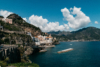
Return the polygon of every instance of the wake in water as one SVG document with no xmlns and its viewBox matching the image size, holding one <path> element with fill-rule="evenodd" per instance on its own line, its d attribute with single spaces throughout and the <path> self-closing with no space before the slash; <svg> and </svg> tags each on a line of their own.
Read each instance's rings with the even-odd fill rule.
<svg viewBox="0 0 100 67">
<path fill-rule="evenodd" d="M 71 43 L 70 45 L 72 45 Z"/>
</svg>

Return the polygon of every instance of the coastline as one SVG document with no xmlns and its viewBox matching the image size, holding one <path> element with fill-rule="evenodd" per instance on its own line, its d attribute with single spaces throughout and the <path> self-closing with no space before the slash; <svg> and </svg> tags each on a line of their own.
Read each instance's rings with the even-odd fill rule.
<svg viewBox="0 0 100 67">
<path fill-rule="evenodd" d="M 63 42 L 56 46 L 56 48 L 50 49 L 48 49 L 50 50 L 44 53 L 40 53 L 35 55 L 30 55 L 29 57 L 33 63 L 34 62 L 35 62 L 41 66 L 39 67 L 46 67 L 49 63 L 50 66 L 47 67 L 50 67 L 60 67 L 58 66 L 62 65 L 62 67 L 66 67 L 67 65 L 66 63 L 70 63 L 68 66 L 69 67 L 78 67 L 77 64 L 77 63 L 81 63 L 79 65 L 80 67 L 82 63 L 78 61 L 81 59 L 82 62 L 84 59 L 85 64 L 86 63 L 85 67 L 90 64 L 89 63 L 88 61 L 88 65 L 86 60 L 88 59 L 91 63 L 91 61 L 94 63 L 97 61 L 98 61 L 98 64 L 96 65 L 99 65 L 99 59 L 97 58 L 99 58 L 100 44 L 99 46 L 100 42 L 100 41 L 98 42 L 71 42 L 73 43 L 69 42 L 70 43 L 66 42 Z M 60 53 L 60 54 L 56 52 L 69 48 L 73 48 L 73 50 L 68 52 Z M 96 58 L 96 59 L 92 57 L 96 57 L 94 56 L 99 55 L 99 56 L 98 56 Z M 62 62 L 62 60 L 63 58 L 64 62 Z M 71 43 L 72 45 L 73 46 L 70 45 Z M 95 53 L 95 55 L 92 54 Z M 90 56 L 91 58 L 92 59 L 89 58 Z M 78 60 L 76 60 L 77 57 Z M 54 61 L 51 60 L 52 58 L 53 60 Z M 53 63 L 54 62 L 54 64 L 50 64 Z M 73 64 L 76 63 L 75 65 Z M 96 64 L 92 64 L 94 65 Z M 83 65 L 82 67 L 84 67 Z M 96 50 L 93 50 L 94 49 Z M 99 53 L 97 54 L 96 53 Z"/>
<path fill-rule="evenodd" d="M 78 40 L 74 41 L 76 40 L 73 40 L 69 41 L 58 41 L 61 42 L 87 42 L 96 41 L 100 41 L 100 40 L 86 40 L 82 41 Z"/>
</svg>

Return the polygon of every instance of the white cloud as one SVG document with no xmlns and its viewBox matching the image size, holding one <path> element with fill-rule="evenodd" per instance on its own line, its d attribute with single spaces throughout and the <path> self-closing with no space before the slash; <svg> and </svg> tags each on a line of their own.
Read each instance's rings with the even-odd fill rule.
<svg viewBox="0 0 100 67">
<path fill-rule="evenodd" d="M 40 28 L 43 32 L 56 31 L 61 30 L 65 30 L 70 29 L 66 26 L 69 26 L 67 24 L 63 25 L 59 25 L 59 22 L 48 22 L 48 20 L 43 18 L 42 16 L 33 15 L 29 17 L 29 19 L 30 23 Z"/>
<path fill-rule="evenodd" d="M 90 22 L 91 22 L 89 17 L 84 14 L 81 10 L 81 8 L 73 7 L 75 8 L 71 8 L 69 9 L 73 11 L 69 11 L 67 8 L 61 9 L 61 11 L 63 14 L 65 20 L 68 21 L 69 28 L 70 27 L 74 29 L 76 29 L 81 28 L 85 26 Z M 75 17 L 73 16 L 76 15 Z"/>
<path fill-rule="evenodd" d="M 68 28 L 70 27 L 66 24 L 64 24 L 66 30 L 70 29 Z"/>
<path fill-rule="evenodd" d="M 47 32 L 51 31 L 55 31 L 64 30 L 65 28 L 63 25 L 59 25 L 59 22 L 50 22 L 47 24 L 46 25 L 43 29 L 43 30 Z"/>
<path fill-rule="evenodd" d="M 5 10 L 0 10 L 0 15 L 1 15 L 5 18 L 11 14 L 13 13 Z"/>
<path fill-rule="evenodd" d="M 33 15 L 30 17 L 29 18 L 30 23 L 38 27 L 42 27 L 40 26 L 44 27 L 45 25 L 46 23 L 47 25 L 48 20 L 47 19 L 43 19 L 42 16 L 39 16 L 35 15 L 37 16 Z"/>
<path fill-rule="evenodd" d="M 95 24 L 98 24 L 98 21 L 95 21 Z"/>
<path fill-rule="evenodd" d="M 24 17 L 23 20 L 27 21 L 26 17 L 25 19 Z"/>
<path fill-rule="evenodd" d="M 70 10 L 73 10 L 73 8 L 70 8 Z"/>
</svg>

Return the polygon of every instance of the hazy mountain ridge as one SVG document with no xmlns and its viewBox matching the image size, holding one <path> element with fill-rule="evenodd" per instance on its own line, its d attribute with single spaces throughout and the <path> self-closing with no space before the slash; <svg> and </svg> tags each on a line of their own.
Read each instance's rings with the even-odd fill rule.
<svg viewBox="0 0 100 67">
<path fill-rule="evenodd" d="M 57 37 L 57 39 L 66 41 L 71 40 L 78 40 L 82 41 L 87 40 L 100 40 L 100 29 L 95 27 L 86 27 L 88 28 L 84 28 L 77 30 L 79 31 L 73 31 L 69 33 L 71 34 L 65 35 L 66 36 L 60 35 L 58 37 L 58 34 L 51 34 L 56 37 Z"/>
<path fill-rule="evenodd" d="M 57 35 L 61 36 L 62 35 L 66 36 L 67 35 L 71 34 L 71 32 L 67 31 L 68 32 L 64 31 L 51 31 L 49 32 L 48 33 L 48 34 Z"/>
</svg>

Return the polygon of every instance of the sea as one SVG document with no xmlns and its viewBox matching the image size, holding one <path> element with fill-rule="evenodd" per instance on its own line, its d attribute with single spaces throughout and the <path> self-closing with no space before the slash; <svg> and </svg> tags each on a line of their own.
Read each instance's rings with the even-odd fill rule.
<svg viewBox="0 0 100 67">
<path fill-rule="evenodd" d="M 32 62 L 36 63 L 41 67 L 100 67 L 100 41 L 91 41 L 87 42 L 59 42 L 61 43 L 52 48 L 46 48 L 47 50 L 47 52 L 39 53 L 34 54 L 29 56 L 29 58 Z M 58 54 L 57 52 L 65 49 L 69 49 L 67 48 L 73 48 L 74 50 L 67 52 Z"/>
</svg>

